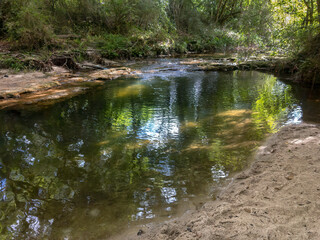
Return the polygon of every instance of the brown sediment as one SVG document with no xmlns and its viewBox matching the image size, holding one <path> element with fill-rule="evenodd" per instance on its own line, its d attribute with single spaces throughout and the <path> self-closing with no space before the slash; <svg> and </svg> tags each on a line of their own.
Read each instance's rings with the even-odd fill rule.
<svg viewBox="0 0 320 240">
<path fill-rule="evenodd" d="M 117 239 L 249 239 L 320 239 L 320 201 L 320 185 L 319 181 L 320 173 L 320 125 L 301 124 L 283 127 L 278 133 L 269 138 L 265 144 L 257 150 L 255 159 L 250 168 L 235 176 L 230 184 L 221 192 L 216 201 L 207 202 L 200 210 L 189 212 L 180 217 L 167 222 L 140 226 L 114 238 Z M 143 234 L 137 235 L 138 230 Z"/>
<path fill-rule="evenodd" d="M 18 105 L 26 105 L 42 103 L 48 104 L 53 103 L 59 100 L 74 96 L 82 93 L 86 90 L 92 87 L 102 85 L 106 81 L 122 77 L 135 77 L 140 73 L 129 68 L 123 67 L 113 68 L 102 70 L 93 71 L 89 73 L 82 72 L 78 73 L 72 73 L 60 67 L 54 67 L 53 71 L 48 73 L 36 72 L 28 72 L 14 73 L 3 70 L 0 73 L 0 109 L 11 107 Z"/>
</svg>

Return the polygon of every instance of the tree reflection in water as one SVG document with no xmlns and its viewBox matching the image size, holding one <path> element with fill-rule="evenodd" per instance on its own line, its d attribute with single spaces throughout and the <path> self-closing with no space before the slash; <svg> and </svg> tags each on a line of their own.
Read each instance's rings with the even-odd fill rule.
<svg viewBox="0 0 320 240">
<path fill-rule="evenodd" d="M 1 201 L 0 205 L 1 233 L 3 238 L 26 239 L 62 238 L 77 239 L 100 238 L 109 236 L 133 221 L 172 215 L 176 212 L 180 204 L 200 194 L 209 194 L 212 184 L 228 176 L 230 172 L 239 170 L 246 164 L 246 160 L 254 148 L 275 123 L 281 121 L 282 113 L 288 114 L 294 102 L 288 87 L 265 74 L 254 72 L 235 72 L 231 73 L 189 73 L 185 75 L 157 77 L 151 80 L 119 80 L 108 83 L 103 90 L 74 98 L 45 109 L 10 111 L 0 113 L 0 177 Z"/>
</svg>

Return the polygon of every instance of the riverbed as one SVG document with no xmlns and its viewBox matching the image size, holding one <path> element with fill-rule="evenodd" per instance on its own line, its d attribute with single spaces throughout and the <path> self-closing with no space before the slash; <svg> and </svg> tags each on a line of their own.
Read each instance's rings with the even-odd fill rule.
<svg viewBox="0 0 320 240">
<path fill-rule="evenodd" d="M 214 200 L 220 190 L 235 174 L 248 166 L 253 153 L 268 136 L 284 125 L 319 120 L 319 101 L 317 93 L 290 85 L 269 74 L 255 71 L 211 72 L 188 72 L 188 66 L 178 64 L 180 60 L 168 59 L 130 65 L 141 72 L 138 78 L 118 78 L 83 94 L 52 105 L 23 105 L 17 108 L 0 111 L 0 146 L 1 232 L 3 236 L 15 239 L 102 239 L 110 237 L 137 225 L 168 220 L 187 211 L 201 208 L 204 202 Z"/>
</svg>

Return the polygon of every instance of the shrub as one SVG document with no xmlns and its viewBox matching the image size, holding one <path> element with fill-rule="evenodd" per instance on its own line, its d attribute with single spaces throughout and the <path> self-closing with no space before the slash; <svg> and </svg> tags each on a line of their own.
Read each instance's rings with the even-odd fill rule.
<svg viewBox="0 0 320 240">
<path fill-rule="evenodd" d="M 110 59 L 121 58 L 126 58 L 130 57 L 129 48 L 131 44 L 130 40 L 126 37 L 121 35 L 115 34 L 106 34 L 104 35 L 98 39 L 97 44 L 98 48 L 101 50 L 102 56 Z"/>
<path fill-rule="evenodd" d="M 6 25 L 11 38 L 17 41 L 19 47 L 30 49 L 35 49 L 47 45 L 51 44 L 54 37 L 53 31 L 49 22 L 49 17 L 39 10 L 41 6 L 38 1 L 31 1 L 21 8 L 17 15 L 15 19 L 8 21 Z"/>
<path fill-rule="evenodd" d="M 26 66 L 19 60 L 17 58 L 1 56 L 0 59 L 0 68 L 12 69 L 18 71 L 20 71 L 26 69 Z"/>
</svg>

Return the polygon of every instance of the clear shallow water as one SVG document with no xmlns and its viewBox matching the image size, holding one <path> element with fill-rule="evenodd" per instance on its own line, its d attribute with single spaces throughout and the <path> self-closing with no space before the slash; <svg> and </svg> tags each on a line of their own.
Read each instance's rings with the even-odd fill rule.
<svg viewBox="0 0 320 240">
<path fill-rule="evenodd" d="M 79 96 L 44 109 L 22 109 L 18 111 L 0 111 L 0 212 L 1 236 L 16 239 L 99 239 L 106 238 L 121 231 L 131 225 L 168 218 L 178 213 L 180 209 L 194 208 L 201 196 L 212 198 L 220 183 L 230 174 L 246 166 L 249 156 L 269 132 L 275 131 L 277 125 L 301 121 L 303 113 L 301 104 L 292 88 L 267 74 L 255 72 L 209 73 L 180 71 L 177 62 L 164 61 L 141 67 L 145 73 L 138 79 L 110 81 L 102 89 Z"/>
</svg>

